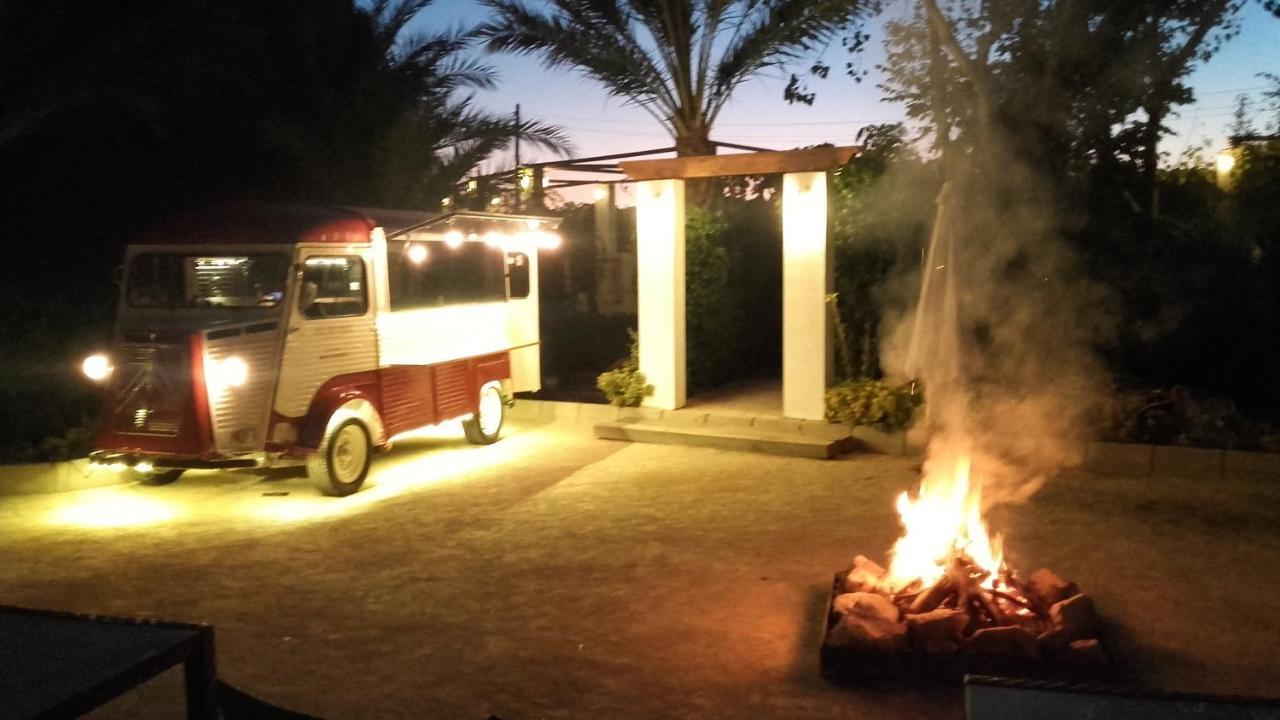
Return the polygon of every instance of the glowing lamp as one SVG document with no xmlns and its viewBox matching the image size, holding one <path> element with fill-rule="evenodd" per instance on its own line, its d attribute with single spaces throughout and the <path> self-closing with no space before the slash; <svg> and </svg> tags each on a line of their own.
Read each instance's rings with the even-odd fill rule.
<svg viewBox="0 0 1280 720">
<path fill-rule="evenodd" d="M 137 471 L 141 473 L 148 474 L 154 471 L 154 465 L 149 461 L 140 461 L 134 466 Z"/>
<path fill-rule="evenodd" d="M 501 204 L 502 200 L 500 196 L 495 196 L 491 198 L 490 203 L 491 206 L 497 206 Z"/>
<path fill-rule="evenodd" d="M 451 197 L 443 197 L 440 202 L 442 207 L 446 207 L 446 208 L 451 206 L 453 201 Z"/>
<path fill-rule="evenodd" d="M 1226 175 L 1232 172 L 1236 165 L 1236 157 L 1230 150 L 1226 150 L 1217 154 L 1215 161 L 1217 172 L 1221 175 Z"/>
<path fill-rule="evenodd" d="M 599 187 L 594 190 L 593 196 L 596 201 L 600 201 L 605 200 L 608 196 L 608 192 L 604 187 Z"/>
<path fill-rule="evenodd" d="M 409 246 L 407 250 L 407 257 L 414 265 L 420 265 L 427 260 L 429 254 L 425 245 L 418 243 L 414 243 Z"/>
<path fill-rule="evenodd" d="M 113 369 L 109 357 L 101 353 L 95 353 L 85 358 L 81 365 L 81 369 L 84 375 L 93 382 L 101 382 L 110 376 Z"/>
<path fill-rule="evenodd" d="M 558 234 L 547 232 L 537 233 L 537 243 L 540 248 L 548 250 L 556 250 L 562 245 L 562 239 Z"/>
<path fill-rule="evenodd" d="M 460 231 L 452 230 L 444 234 L 444 241 L 447 246 L 455 249 L 461 245 L 464 240 L 464 236 Z"/>
<path fill-rule="evenodd" d="M 248 366 L 242 359 L 236 356 L 232 356 L 218 361 L 214 361 L 211 365 L 208 372 L 210 385 L 216 394 L 220 394 L 223 390 L 244 385 L 248 378 Z"/>
</svg>

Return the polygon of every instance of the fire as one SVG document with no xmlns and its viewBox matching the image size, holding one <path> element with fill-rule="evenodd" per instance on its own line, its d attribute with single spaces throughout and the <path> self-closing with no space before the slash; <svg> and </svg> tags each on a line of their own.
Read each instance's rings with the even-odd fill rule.
<svg viewBox="0 0 1280 720">
<path fill-rule="evenodd" d="M 949 561 L 958 555 L 964 555 L 975 565 L 989 573 L 980 585 L 993 589 L 1003 564 L 1001 536 L 990 536 L 982 517 L 981 483 L 971 479 L 971 457 L 967 452 L 931 459 L 914 499 L 907 491 L 898 496 L 896 507 L 905 531 L 892 548 L 887 580 L 896 592 L 918 582 L 924 587 L 932 586 L 945 574 Z"/>
</svg>

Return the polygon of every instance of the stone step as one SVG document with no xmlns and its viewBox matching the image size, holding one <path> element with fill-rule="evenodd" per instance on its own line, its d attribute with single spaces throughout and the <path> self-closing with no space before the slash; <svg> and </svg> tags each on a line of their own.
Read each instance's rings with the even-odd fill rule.
<svg viewBox="0 0 1280 720">
<path fill-rule="evenodd" d="M 649 419 L 625 419 L 594 424 L 594 436 L 604 439 L 702 447 L 793 457 L 832 459 L 841 454 L 854 451 L 856 443 L 851 437 L 833 437 L 818 433 L 782 432 L 753 427 L 747 424 L 724 423 L 689 424 Z"/>
</svg>

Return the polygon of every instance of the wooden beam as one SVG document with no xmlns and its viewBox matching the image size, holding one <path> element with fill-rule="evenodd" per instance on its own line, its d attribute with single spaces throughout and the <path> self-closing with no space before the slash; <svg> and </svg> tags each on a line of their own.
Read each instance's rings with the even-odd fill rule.
<svg viewBox="0 0 1280 720">
<path fill-rule="evenodd" d="M 619 162 L 620 166 L 630 180 L 641 181 L 664 179 L 680 179 L 825 171 L 843 167 L 860 149 L 853 146 L 840 147 L 820 147 L 796 150 L 720 155 L 696 156 Z"/>
</svg>

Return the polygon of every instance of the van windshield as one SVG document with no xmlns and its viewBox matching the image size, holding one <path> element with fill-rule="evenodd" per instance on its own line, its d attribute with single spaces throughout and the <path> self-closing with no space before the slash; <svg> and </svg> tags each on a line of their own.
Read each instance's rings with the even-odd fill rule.
<svg viewBox="0 0 1280 720">
<path fill-rule="evenodd" d="M 136 256 L 129 265 L 125 290 L 127 304 L 137 308 L 268 308 L 278 306 L 283 300 L 291 259 L 284 254 L 218 255 L 163 253 L 145 253 Z"/>
</svg>

